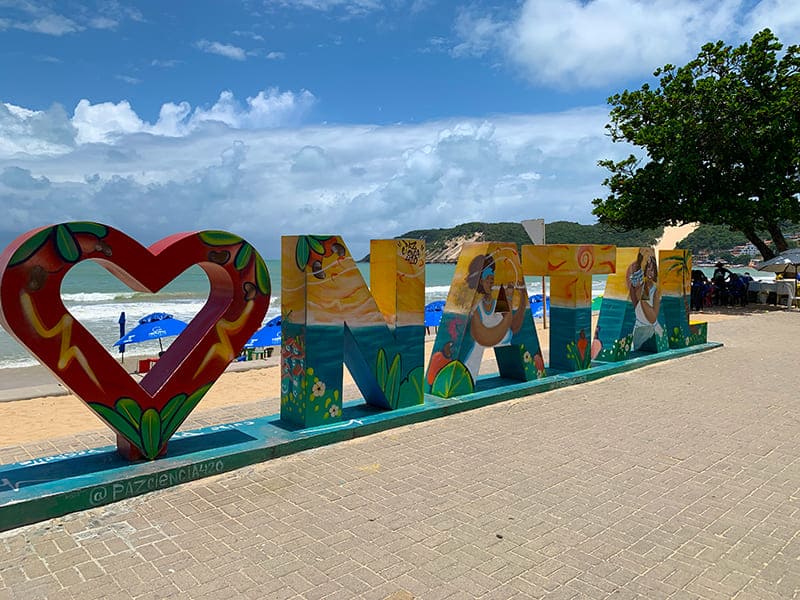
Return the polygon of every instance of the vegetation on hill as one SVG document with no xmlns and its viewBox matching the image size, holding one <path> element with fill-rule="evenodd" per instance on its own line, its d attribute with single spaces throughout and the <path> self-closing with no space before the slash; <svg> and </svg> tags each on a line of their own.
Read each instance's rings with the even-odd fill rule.
<svg viewBox="0 0 800 600">
<path fill-rule="evenodd" d="M 445 250 L 449 241 L 461 238 L 485 241 L 511 242 L 520 245 L 532 243 L 530 239 L 520 223 L 507 222 L 493 223 L 472 222 L 449 228 L 412 230 L 396 237 L 402 238 L 423 239 L 426 243 L 427 254 L 432 257 Z M 620 246 L 649 246 L 654 244 L 663 233 L 663 228 L 642 230 L 620 231 L 606 225 L 584 225 L 572 222 L 559 221 L 546 224 L 545 229 L 546 243 L 551 244 L 567 243 L 572 244 L 610 244 Z"/>
<path fill-rule="evenodd" d="M 600 223 L 592 225 L 584 225 L 572 222 L 558 221 L 545 225 L 546 243 L 559 244 L 567 243 L 572 244 L 580 243 L 585 244 L 610 244 L 622 247 L 653 246 L 663 234 L 663 227 L 648 229 L 634 229 L 627 231 L 623 231 L 608 225 Z"/>
<path fill-rule="evenodd" d="M 747 244 L 748 240 L 745 235 L 726 226 L 712 225 L 700 225 L 699 227 L 676 245 L 677 248 L 690 250 L 694 256 L 706 254 L 713 260 L 722 260 L 731 264 L 747 264 L 751 259 L 749 255 L 735 256 L 730 252 L 733 248 Z M 780 224 L 785 235 L 795 237 L 800 233 L 800 226 L 794 223 L 784 222 Z M 793 247 L 797 244 L 791 240 L 787 240 L 788 246 Z M 767 237 L 766 231 L 760 234 Z M 756 261 L 762 257 L 755 256 Z"/>
<path fill-rule="evenodd" d="M 717 225 L 702 225 L 677 244 L 678 248 L 691 250 L 693 254 L 708 252 L 714 256 L 721 252 L 728 251 L 733 247 L 746 244 L 748 240 L 740 231 L 732 231 L 729 227 Z"/>
</svg>

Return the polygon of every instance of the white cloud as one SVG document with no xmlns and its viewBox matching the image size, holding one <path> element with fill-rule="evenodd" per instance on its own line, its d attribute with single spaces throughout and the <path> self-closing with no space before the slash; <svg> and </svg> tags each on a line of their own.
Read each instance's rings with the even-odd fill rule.
<svg viewBox="0 0 800 600">
<path fill-rule="evenodd" d="M 77 132 L 63 108 L 57 105 L 46 111 L 34 111 L 9 104 L 0 103 L 0 157 L 10 157 L 20 154 L 45 155 L 68 153 L 75 145 Z"/>
<path fill-rule="evenodd" d="M 79 31 L 84 29 L 72 20 L 61 15 L 55 14 L 47 14 L 47 15 L 28 21 L 20 22 L 15 25 L 18 29 L 38 33 L 56 36 L 59 36 Z"/>
<path fill-rule="evenodd" d="M 267 59 L 272 60 L 281 60 L 285 58 L 285 53 L 281 52 L 271 51 L 266 56 Z"/>
<path fill-rule="evenodd" d="M 755 32 L 769 27 L 786 45 L 797 43 L 800 33 L 800 3 L 795 0 L 762 0 L 747 16 L 744 27 L 747 34 L 751 35 Z"/>
<path fill-rule="evenodd" d="M 218 121 L 234 128 L 258 128 L 273 127 L 294 123 L 304 114 L 308 111 L 315 101 L 313 94 L 304 90 L 298 94 L 291 92 L 281 92 L 275 89 L 270 89 L 265 91 L 261 91 L 254 97 L 248 97 L 245 106 L 240 105 L 231 92 L 227 91 L 222 93 L 216 103 L 209 110 L 196 109 L 191 118 L 191 125 L 205 121 Z"/>
<path fill-rule="evenodd" d="M 335 10 L 341 10 L 350 15 L 362 15 L 383 9 L 383 4 L 378 0 L 267 0 L 266 3 L 279 7 L 296 9 L 301 8 L 310 9 L 328 12 Z"/>
<path fill-rule="evenodd" d="M 240 104 L 227 92 L 209 109 L 201 111 L 185 103 L 164 105 L 155 125 L 142 120 L 128 102 L 96 104 L 80 102 L 71 121 L 63 114 L 48 116 L 53 129 L 29 124 L 44 115 L 17 107 L 0 112 L 0 191 L 10 216 L 0 222 L 0 242 L 42 224 L 75 219 L 94 219 L 118 226 L 146 244 L 176 231 L 210 228 L 226 229 L 244 235 L 268 257 L 278 256 L 281 235 L 296 233 L 341 233 L 356 256 L 367 253 L 369 239 L 394 236 L 421 227 L 445 227 L 472 220 L 513 221 L 536 217 L 592 222 L 591 199 L 604 194 L 601 182 L 606 173 L 595 164 L 599 158 L 620 158 L 630 150 L 613 145 L 605 135 L 606 107 L 551 114 L 437 121 L 415 125 L 373 126 L 321 126 L 264 128 L 286 109 L 295 110 L 302 95 L 266 91 Z M 8 140 L 20 141 L 6 125 L 27 126 L 27 155 L 2 152 Z M 72 133 L 57 154 L 45 151 L 64 135 L 65 124 Z"/>
<path fill-rule="evenodd" d="M 264 37 L 261 35 L 251 31 L 246 31 L 234 30 L 232 33 L 237 36 L 242 37 L 246 37 L 258 41 L 263 41 Z"/>
<path fill-rule="evenodd" d="M 500 21 L 496 21 L 490 15 L 480 15 L 467 10 L 461 10 L 458 15 L 454 26 L 457 37 L 463 41 L 453 47 L 451 52 L 454 57 L 473 56 L 482 56 L 498 44 L 504 30 L 508 25 Z"/>
<path fill-rule="evenodd" d="M 115 136 L 139 132 L 145 130 L 145 124 L 138 116 L 127 101 L 122 101 L 117 104 L 110 102 L 101 103 L 92 105 L 87 99 L 81 99 L 76 107 L 72 121 L 78 132 L 77 143 L 90 143 L 110 141 Z"/>
<path fill-rule="evenodd" d="M 196 47 L 204 52 L 218 55 L 238 61 L 242 61 L 246 60 L 247 53 L 241 48 L 236 46 L 213 41 L 209 41 L 204 39 L 195 43 Z"/>
<path fill-rule="evenodd" d="M 242 105 L 230 91 L 222 92 L 218 100 L 209 108 L 198 107 L 194 109 L 187 102 L 163 104 L 158 119 L 154 125 L 141 120 L 127 101 L 92 104 L 83 98 L 75 108 L 72 124 L 77 132 L 76 140 L 78 144 L 93 143 L 111 143 L 122 136 L 137 133 L 146 133 L 159 136 L 177 137 L 186 135 L 211 122 L 218 122 L 235 129 L 258 129 L 297 124 L 315 103 L 316 99 L 310 92 L 304 90 L 298 93 L 271 89 L 260 91 L 256 96 L 247 98 Z"/>
<path fill-rule="evenodd" d="M 150 64 L 150 65 L 154 67 L 165 68 L 172 68 L 182 63 L 182 61 L 174 59 L 153 59 Z"/>
<path fill-rule="evenodd" d="M 120 23 L 115 19 L 104 16 L 96 16 L 89 19 L 89 24 L 92 28 L 101 29 L 115 29 Z"/>
<path fill-rule="evenodd" d="M 133 85 L 137 85 L 143 82 L 141 79 L 135 77 L 124 75 L 116 75 L 115 78 L 126 83 Z"/>
<path fill-rule="evenodd" d="M 135 21 L 143 21 L 142 15 L 137 9 L 123 6 L 116 0 L 107 0 L 97 5 L 95 13 L 79 3 L 62 3 L 59 7 L 62 12 L 57 12 L 51 8 L 51 3 L 24 0 L 3 2 L 10 9 L 8 18 L 0 19 L 0 30 L 12 27 L 29 32 L 54 36 L 60 36 L 76 33 L 90 29 L 116 29 L 122 21 L 129 19 Z"/>
<path fill-rule="evenodd" d="M 721 39 L 734 45 L 745 41 L 765 25 L 792 40 L 800 31 L 800 4 L 794 0 L 763 0 L 754 4 L 740 0 L 526 0 L 514 15 L 496 15 L 475 9 L 460 12 L 454 28 L 459 41 L 451 50 L 454 56 L 480 56 L 497 51 L 533 82 L 563 88 L 600 87 L 632 78 L 647 77 L 657 68 L 667 63 L 681 64 L 694 57 L 704 43 Z"/>
</svg>

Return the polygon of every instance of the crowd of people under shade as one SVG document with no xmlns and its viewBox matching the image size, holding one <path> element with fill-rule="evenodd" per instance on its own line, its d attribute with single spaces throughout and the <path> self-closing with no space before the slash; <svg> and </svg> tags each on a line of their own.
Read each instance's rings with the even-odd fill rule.
<svg viewBox="0 0 800 600">
<path fill-rule="evenodd" d="M 710 280 L 700 269 L 692 270 L 691 283 L 691 310 L 701 310 L 705 307 L 716 306 L 746 306 L 748 286 L 753 279 L 747 271 L 741 275 L 734 273 L 725 267 L 723 263 L 718 262 Z"/>
</svg>

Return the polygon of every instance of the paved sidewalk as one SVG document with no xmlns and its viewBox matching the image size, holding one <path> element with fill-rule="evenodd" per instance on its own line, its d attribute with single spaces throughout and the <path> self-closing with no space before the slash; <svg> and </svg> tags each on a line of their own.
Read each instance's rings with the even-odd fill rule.
<svg viewBox="0 0 800 600">
<path fill-rule="evenodd" d="M 726 347 L 574 387 L 562 389 L 287 457 L 123 502 L 0 534 L 0 598 L 390 598 L 394 600 L 413 598 L 791 598 L 800 595 L 800 398 L 796 390 L 800 313 L 789 311 L 742 317 L 712 324 L 708 336 Z M 0 450 L 0 461 L 36 452 L 31 448 Z M 91 434 L 66 443 L 97 445 L 102 436 Z M 249 410 L 267 410 L 260 402 Z"/>
</svg>

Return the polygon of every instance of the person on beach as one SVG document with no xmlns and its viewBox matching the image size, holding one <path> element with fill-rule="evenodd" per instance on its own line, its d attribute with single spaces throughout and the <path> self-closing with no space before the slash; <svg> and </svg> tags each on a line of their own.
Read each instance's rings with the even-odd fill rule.
<svg viewBox="0 0 800 600">
<path fill-rule="evenodd" d="M 711 287 L 711 285 L 705 274 L 700 269 L 694 269 L 691 273 L 691 310 L 696 311 L 702 310 L 705 302 L 705 299 Z"/>
<path fill-rule="evenodd" d="M 728 301 L 728 283 L 732 274 L 730 270 L 724 267 L 724 262 L 720 261 L 716 263 L 712 276 L 712 283 L 714 287 L 714 305 L 725 305 Z"/>
<path fill-rule="evenodd" d="M 482 255 L 474 258 L 469 265 L 466 279 L 468 286 L 479 293 L 479 298 L 471 310 L 469 320 L 469 331 L 475 343 L 464 363 L 474 379 L 477 377 L 484 349 L 494 347 L 508 345 L 513 337 L 522 327 L 527 299 L 527 294 L 511 283 L 505 288 L 501 287 L 497 300 L 493 296 L 496 263 L 491 255 Z M 515 296 L 519 292 L 520 298 L 517 310 L 513 309 Z"/>
<path fill-rule="evenodd" d="M 633 332 L 632 349 L 637 350 L 654 335 L 659 336 L 663 334 L 663 329 L 658 320 L 661 296 L 657 283 L 658 273 L 655 257 L 651 252 L 638 253 L 636 261 L 628 267 L 627 276 L 630 297 L 634 307 L 635 321 Z"/>
</svg>

